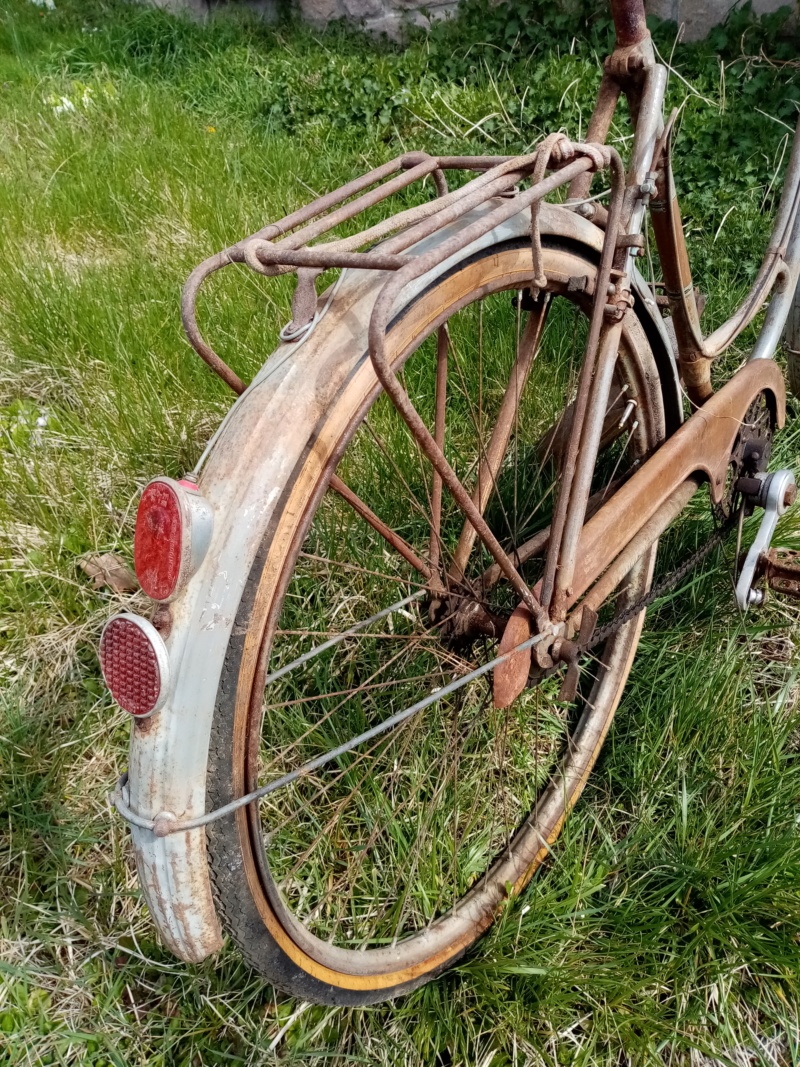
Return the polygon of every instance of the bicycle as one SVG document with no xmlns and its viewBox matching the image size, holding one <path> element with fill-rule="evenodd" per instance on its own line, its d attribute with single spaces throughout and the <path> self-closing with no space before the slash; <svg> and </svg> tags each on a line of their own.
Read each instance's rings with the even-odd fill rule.
<svg viewBox="0 0 800 1067">
<path fill-rule="evenodd" d="M 186 283 L 181 311 L 189 341 L 239 396 L 192 473 L 179 480 L 156 478 L 141 494 L 134 545 L 137 575 L 156 606 L 151 620 L 124 613 L 109 621 L 100 640 L 101 665 L 112 695 L 133 717 L 130 765 L 115 794 L 116 807 L 130 824 L 143 893 L 163 940 L 180 958 L 196 962 L 221 946 L 223 925 L 251 964 L 280 988 L 321 1004 L 366 1004 L 407 992 L 456 963 L 544 862 L 596 761 L 628 677 L 648 604 L 681 578 L 757 506 L 765 509 L 761 528 L 737 579 L 740 608 L 762 600 L 761 581 L 791 592 L 797 571 L 768 551 L 776 520 L 796 497 L 791 471 L 767 472 L 772 437 L 786 415 L 783 373 L 773 358 L 800 275 L 800 137 L 795 137 L 771 242 L 749 295 L 729 321 L 703 338 L 671 167 L 672 116 L 662 117 L 667 70 L 655 61 L 641 0 L 612 0 L 617 46 L 607 60 L 585 143 L 555 133 L 523 157 L 440 157 L 408 152 L 204 261 Z M 205 341 L 196 325 L 195 300 L 208 277 L 234 262 L 265 276 L 296 275 L 291 318 L 276 349 L 248 387 Z M 719 529 L 679 570 L 653 585 L 657 541 L 706 483 Z M 773 294 L 750 360 L 713 391 L 711 367 Z M 342 237 L 319 239 L 418 184 L 436 194 Z M 619 98 L 627 97 L 635 131 L 629 165 L 605 143 Z M 648 211 L 663 276 L 663 294 L 636 269 L 646 241 Z M 476 175 L 453 190 L 446 179 L 453 170 Z M 611 183 L 607 194 L 590 194 L 595 174 Z M 674 341 L 661 318 L 665 304 L 672 314 Z"/>
</svg>

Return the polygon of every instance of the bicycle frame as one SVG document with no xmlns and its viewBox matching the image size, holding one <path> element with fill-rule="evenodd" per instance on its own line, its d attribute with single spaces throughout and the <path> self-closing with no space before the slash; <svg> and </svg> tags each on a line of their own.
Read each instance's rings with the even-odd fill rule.
<svg viewBox="0 0 800 1067">
<path fill-rule="evenodd" d="M 706 480 L 713 500 L 720 500 L 735 439 L 753 399 L 766 392 L 779 425 L 784 413 L 783 375 L 772 357 L 792 301 L 800 270 L 800 137 L 795 136 L 784 192 L 763 266 L 742 308 L 708 338 L 702 338 L 670 162 L 673 119 L 662 121 L 667 71 L 654 60 L 640 0 L 614 0 L 617 47 L 607 62 L 585 144 L 572 144 L 559 135 L 548 137 L 532 154 L 520 158 L 401 156 L 211 257 L 192 272 L 184 291 L 181 314 L 192 347 L 241 397 L 197 464 L 203 492 L 218 517 L 211 548 L 200 570 L 169 608 L 169 654 L 173 680 L 168 712 L 134 724 L 129 777 L 117 805 L 131 824 L 140 878 L 151 912 L 167 944 L 183 959 L 200 960 L 222 944 L 209 879 L 204 824 L 220 812 L 206 814 L 206 775 L 217 680 L 246 579 L 275 504 L 275 452 L 291 467 L 301 443 L 287 426 L 277 442 L 262 388 L 276 366 L 288 376 L 296 349 L 336 301 L 336 286 L 318 299 L 314 282 L 326 268 L 381 272 L 350 277 L 342 290 L 371 310 L 368 348 L 377 379 L 396 405 L 434 469 L 433 501 L 447 488 L 464 514 L 463 545 L 478 537 L 517 594 L 527 616 L 523 632 L 508 624 L 499 651 L 528 644 L 494 669 L 512 698 L 527 683 L 532 646 L 539 665 L 546 664 L 614 590 Z M 540 585 L 531 590 L 484 520 L 486 500 L 468 492 L 447 463 L 437 420 L 432 434 L 419 418 L 383 350 L 395 293 L 415 294 L 481 246 L 530 234 L 533 272 L 531 321 L 537 316 L 536 281 L 541 279 L 541 233 L 567 236 L 598 255 L 589 336 L 563 459 L 561 484 Z M 633 300 L 649 298 L 635 272 L 648 204 L 678 340 L 678 361 L 694 412 L 587 521 L 589 483 L 598 449 L 622 324 Z M 195 319 L 195 300 L 205 279 L 230 263 L 243 263 L 267 277 L 296 272 L 292 324 L 282 332 L 283 347 L 248 388 L 202 338 Z M 319 493 L 334 489 L 423 576 L 420 584 L 436 593 L 435 530 L 428 565 L 336 475 L 336 454 L 320 472 Z M 417 181 L 433 182 L 437 197 L 344 239 L 319 243 L 317 238 Z M 716 393 L 710 394 L 709 363 L 739 336 L 772 292 L 772 300 L 750 360 Z M 631 162 L 626 171 L 616 151 L 604 145 L 621 94 L 628 98 L 635 131 Z M 609 209 L 586 199 L 593 175 L 602 170 L 611 173 Z M 471 169 L 478 176 L 461 189 L 449 191 L 445 175 L 452 169 Z M 542 198 L 561 188 L 573 204 L 541 207 Z M 511 426 L 510 417 L 498 421 L 498 464 Z M 445 329 L 438 321 L 439 338 L 437 371 L 448 346 Z M 359 352 L 364 352 L 366 314 L 359 322 Z M 564 291 L 583 280 L 563 278 Z"/>
<path fill-rule="evenodd" d="M 671 167 L 671 138 L 675 112 L 665 126 L 662 118 L 667 76 L 667 68 L 655 62 L 640 0 L 619 0 L 612 5 L 617 33 L 617 49 L 607 62 L 587 138 L 604 142 L 620 95 L 626 94 L 634 121 L 634 146 L 627 176 L 620 246 L 625 249 L 614 265 L 629 278 L 649 198 L 655 239 L 676 332 L 679 364 L 687 393 L 697 413 L 612 499 L 588 524 L 584 525 L 590 480 L 597 454 L 619 330 L 614 322 L 603 323 L 597 368 L 585 365 L 578 391 L 589 388 L 589 376 L 594 373 L 591 401 L 584 419 L 574 419 L 540 595 L 553 621 L 558 622 L 619 553 L 626 568 L 651 545 L 688 500 L 703 475 L 709 480 L 712 500 L 721 501 L 730 450 L 750 401 L 761 391 L 771 391 L 778 424 L 782 423 L 784 399 L 782 376 L 774 364 L 744 367 L 712 398 L 710 366 L 750 324 L 771 292 L 776 291 L 750 361 L 771 360 L 789 313 L 800 270 L 800 223 L 797 216 L 800 191 L 800 125 L 796 132 L 780 204 L 762 266 L 742 306 L 706 339 L 702 336 L 680 212 Z M 614 587 L 607 576 L 587 603 L 596 608 Z M 570 195 L 579 199 L 588 193 L 590 178 L 582 174 L 571 184 Z M 626 571 L 617 565 L 612 576 L 620 580 Z"/>
<path fill-rule="evenodd" d="M 194 315 L 196 297 L 207 276 L 232 262 L 241 262 L 268 277 L 296 271 L 292 324 L 281 334 L 289 343 L 303 337 L 319 318 L 316 279 L 326 268 L 372 268 L 390 275 L 374 306 L 369 328 L 370 354 L 377 376 L 434 469 L 433 498 L 439 502 L 445 485 L 464 514 L 464 544 L 478 536 L 526 607 L 532 629 L 570 639 L 580 626 L 583 594 L 588 606 L 599 605 L 681 510 L 701 482 L 708 479 L 713 502 L 722 498 L 728 460 L 747 408 L 759 392 L 768 394 L 777 425 L 783 424 L 785 399 L 782 375 L 772 359 L 800 275 L 800 135 L 796 132 L 782 196 L 764 261 L 745 301 L 729 320 L 704 339 L 702 335 L 671 163 L 674 111 L 665 125 L 663 114 L 668 68 L 656 62 L 641 0 L 614 0 L 612 7 L 618 44 L 606 63 L 585 144 L 571 144 L 561 135 L 550 135 L 533 154 L 522 157 L 436 157 L 414 152 L 382 166 L 205 261 L 190 275 L 181 308 L 188 337 L 199 354 L 240 394 L 246 387 L 201 338 Z M 450 466 L 438 441 L 421 419 L 385 356 L 384 343 L 394 304 L 403 288 L 514 215 L 529 209 L 535 276 L 540 277 L 538 215 L 541 199 L 568 184 L 568 204 L 604 232 L 586 350 L 579 378 L 541 582 L 531 590 L 482 517 L 486 502 L 467 491 Z M 601 438 L 624 316 L 633 302 L 631 285 L 636 259 L 644 247 L 644 229 L 648 205 L 675 329 L 679 370 L 695 413 L 587 523 L 590 486 Z M 307 244 L 415 181 L 433 178 L 438 198 L 343 240 Z M 751 358 L 761 369 L 742 368 L 713 396 L 709 368 L 752 321 L 772 292 L 773 298 Z M 436 574 L 331 471 L 331 485 L 436 588 Z M 605 144 L 620 96 L 627 97 L 635 134 L 627 172 L 615 150 Z M 414 257 L 405 254 L 413 245 L 489 202 L 494 206 L 435 250 Z M 587 198 L 594 172 L 610 171 L 611 195 L 608 209 Z M 451 169 L 473 169 L 479 176 L 458 191 L 449 191 L 445 175 Z M 437 558 L 438 515 L 434 518 L 430 557 Z M 548 665 L 550 642 L 537 650 L 540 665 Z M 516 670 L 524 682 L 528 669 L 521 662 Z M 497 474 L 489 465 L 487 486 Z M 509 433 L 509 419 L 498 434 Z"/>
</svg>

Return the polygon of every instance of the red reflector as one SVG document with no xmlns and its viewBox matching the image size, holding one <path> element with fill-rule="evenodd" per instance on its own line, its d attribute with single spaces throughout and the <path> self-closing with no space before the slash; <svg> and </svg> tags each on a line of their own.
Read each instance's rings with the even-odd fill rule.
<svg viewBox="0 0 800 1067">
<path fill-rule="evenodd" d="M 155 480 L 144 489 L 138 508 L 134 539 L 134 559 L 136 574 L 145 593 L 155 600 L 165 600 L 171 597 L 177 586 L 181 568 L 183 544 L 183 519 L 181 507 L 177 494 L 165 480 Z"/>
<path fill-rule="evenodd" d="M 114 699 L 125 710 L 137 717 L 147 716 L 160 707 L 166 697 L 168 677 L 168 660 L 166 648 L 159 634 L 149 622 L 135 615 L 124 614 L 112 618 L 106 625 L 100 638 L 99 657 L 105 682 Z"/>
</svg>

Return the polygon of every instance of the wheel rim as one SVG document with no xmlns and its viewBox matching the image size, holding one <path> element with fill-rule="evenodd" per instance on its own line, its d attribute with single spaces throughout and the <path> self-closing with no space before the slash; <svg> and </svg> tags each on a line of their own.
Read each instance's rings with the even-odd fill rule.
<svg viewBox="0 0 800 1067">
<path fill-rule="evenodd" d="M 455 912 L 442 906 L 444 898 L 441 894 L 428 913 L 420 909 L 419 899 L 412 899 L 410 881 L 405 894 L 405 903 L 400 906 L 401 919 L 406 916 L 422 917 L 425 921 L 421 929 L 418 925 L 409 936 L 405 936 L 403 924 L 395 921 L 396 932 L 391 938 L 385 928 L 367 939 L 353 933 L 348 938 L 346 930 L 356 931 L 351 915 L 346 916 L 348 922 L 343 922 L 347 909 L 342 907 L 342 899 L 352 904 L 356 896 L 351 892 L 349 898 L 337 890 L 336 880 L 317 890 L 317 900 L 313 897 L 314 890 L 308 886 L 314 879 L 297 879 L 296 857 L 306 851 L 313 836 L 317 842 L 333 841 L 326 848 L 352 847 L 352 840 L 358 840 L 362 852 L 371 849 L 375 851 L 375 841 L 351 838 L 337 843 L 335 831 L 342 828 L 341 823 L 325 826 L 319 810 L 313 812 L 314 818 L 309 821 L 309 830 L 305 845 L 295 840 L 294 845 L 280 832 L 272 831 L 274 835 L 267 847 L 267 858 L 260 849 L 262 833 L 257 814 L 250 813 L 249 826 L 252 849 L 250 855 L 246 857 L 251 885 L 259 890 L 262 913 L 277 921 L 290 940 L 301 952 L 327 966 L 333 966 L 351 974 L 397 974 L 398 965 L 402 965 L 406 972 L 415 968 L 429 969 L 436 958 L 441 957 L 443 962 L 468 943 L 489 923 L 498 905 L 504 896 L 509 882 L 517 889 L 522 887 L 547 850 L 547 841 L 557 835 L 564 812 L 581 788 L 606 729 L 621 689 L 617 679 L 626 676 L 631 643 L 635 649 L 634 623 L 612 640 L 607 652 L 609 657 L 608 668 L 601 679 L 597 680 L 589 695 L 592 704 L 605 707 L 606 713 L 593 716 L 585 713 L 572 723 L 572 763 L 564 767 L 564 772 L 539 799 L 537 819 L 525 823 L 524 818 L 534 804 L 536 796 L 527 794 L 516 797 L 513 820 L 504 816 L 502 835 L 506 839 L 500 842 L 490 834 L 488 843 L 484 844 L 482 856 L 496 857 L 499 851 L 503 853 L 492 867 L 489 862 L 489 875 L 476 883 L 458 879 L 465 871 L 454 872 L 458 893 L 468 892 L 468 896 L 462 900 Z M 630 436 L 631 454 L 641 454 L 653 444 L 658 432 L 657 420 L 649 419 L 648 412 L 640 412 L 640 430 Z M 334 927 L 338 922 L 338 929 L 345 932 L 343 936 L 328 941 L 329 929 L 319 917 L 325 918 L 325 899 L 335 899 L 339 908 L 338 919 L 334 918 Z M 357 760 L 346 773 L 340 768 L 334 775 L 339 774 L 339 784 L 344 783 L 354 797 L 364 800 L 365 781 L 353 787 L 353 767 L 358 766 Z M 376 455 L 380 453 L 397 478 L 403 473 L 390 463 L 391 449 L 386 448 L 386 441 L 380 441 L 381 434 L 374 432 L 374 426 L 371 434 Z M 267 726 L 274 731 L 276 724 L 269 712 L 278 712 L 285 720 L 287 713 L 287 701 L 284 697 L 276 700 L 268 695 L 267 704 L 278 704 L 277 708 L 267 706 Z M 650 560 L 646 560 L 630 580 L 632 595 L 642 588 L 648 579 Z M 475 729 L 484 726 L 485 708 L 479 704 L 472 704 L 470 721 Z M 309 925 L 303 925 L 294 914 L 294 910 L 302 907 L 304 903 L 317 913 Z M 416 878 L 423 863 L 423 857 L 408 854 L 406 858 Z M 570 253 L 551 253 L 551 260 L 554 255 L 559 266 L 574 267 Z M 281 808 L 273 806 L 268 813 L 271 828 L 279 824 Z M 377 676 L 374 681 L 361 683 L 375 686 L 369 692 L 376 695 L 391 687 L 381 685 L 381 679 Z M 296 702 L 288 706 L 297 709 L 313 705 L 313 701 L 301 696 L 292 698 Z M 251 783 L 254 777 L 257 749 L 251 744 L 249 766 Z M 635 379 L 638 365 L 629 351 L 627 361 L 633 369 L 628 368 L 627 377 Z M 299 796 L 300 805 L 307 813 L 314 799 L 311 795 Z M 502 774 L 507 752 L 503 749 L 496 752 L 499 759 L 498 773 Z M 518 463 L 514 474 L 517 479 L 514 489 L 518 504 L 521 498 Z M 387 753 L 403 743 L 402 736 L 387 742 Z M 359 947 L 367 940 L 370 946 L 366 950 L 355 951 L 348 944 L 349 940 Z M 497 286 L 499 292 L 505 277 L 507 283 L 508 270 L 499 272 Z M 635 382 L 639 396 L 645 396 L 646 384 L 641 381 Z M 288 855 L 295 859 L 295 870 L 290 870 L 283 862 Z M 455 718 L 462 727 L 466 722 L 463 704 L 461 710 Z M 523 762 L 517 770 L 524 776 L 531 768 Z M 279 642 L 275 641 L 272 664 L 280 653 Z M 554 753 L 547 770 L 552 772 L 558 762 Z M 522 530 L 517 529 L 514 535 L 518 538 L 532 530 L 526 530 L 523 523 Z M 280 638 L 305 638 L 304 634 L 284 634 Z M 384 782 L 394 774 L 397 781 L 397 772 L 389 770 L 383 775 Z M 514 280 L 517 286 L 524 283 L 525 277 L 520 273 Z M 509 736 L 506 722 L 505 742 L 516 742 L 516 738 Z M 497 523 L 504 522 L 508 525 L 508 515 L 498 516 Z M 258 678 L 253 686 L 254 706 L 258 688 Z M 414 371 L 413 366 L 410 362 L 406 372 L 409 379 Z M 454 373 L 463 376 L 464 370 L 463 366 L 454 369 Z M 336 869 L 333 854 L 328 864 L 332 870 Z M 294 628 L 281 623 L 276 629 L 285 630 Z M 618 469 L 617 460 L 612 456 L 612 470 Z M 416 679 L 429 685 L 432 678 Z M 355 455 L 351 445 L 345 457 Z M 483 559 L 481 573 L 486 570 L 487 559 Z M 319 516 L 327 506 L 327 499 L 320 509 Z M 339 469 L 347 473 L 346 461 Z M 451 441 L 448 458 L 454 454 Z M 314 727 L 318 731 L 321 723 L 317 720 Z M 336 803 L 341 802 L 341 795 L 336 794 Z M 324 482 L 327 475 L 322 474 L 320 485 Z M 500 735 L 500 731 L 495 731 L 495 742 Z M 500 491 L 495 495 L 502 499 L 504 494 Z M 375 865 L 375 871 L 380 866 L 387 867 L 384 863 Z M 303 732 L 304 726 L 297 731 L 299 737 Z M 274 774 L 275 760 L 269 773 Z M 452 720 L 453 708 L 444 710 L 450 713 Z M 541 768 L 534 768 L 534 778 Z M 458 332 L 452 324 L 451 334 Z M 265 652 L 268 643 L 269 633 L 264 645 Z M 290 587 L 287 600 L 293 595 Z M 406 565 L 404 574 L 411 573 Z M 453 350 L 457 352 L 453 335 Z M 296 878 L 296 884 L 291 884 L 291 878 Z M 554 269 L 553 274 L 558 277 L 559 272 Z M 328 702 L 320 702 L 327 709 Z M 380 779 L 373 770 L 373 778 Z M 392 764 L 392 758 L 390 753 L 387 758 Z M 357 573 L 363 578 L 360 570 L 349 574 Z M 329 723 L 333 715 L 324 720 Z M 520 445 L 521 435 L 515 444 Z M 429 323 L 428 334 L 433 329 Z M 348 831 L 353 832 L 352 822 Z M 281 889 L 276 883 L 282 881 Z M 452 536 L 449 545 L 452 551 Z M 329 687 L 327 692 L 336 692 Z M 280 803 L 285 805 L 285 796 Z M 329 785 L 328 796 L 332 792 Z M 362 691 L 361 700 L 366 691 Z M 485 875 L 485 871 L 476 872 Z"/>
</svg>

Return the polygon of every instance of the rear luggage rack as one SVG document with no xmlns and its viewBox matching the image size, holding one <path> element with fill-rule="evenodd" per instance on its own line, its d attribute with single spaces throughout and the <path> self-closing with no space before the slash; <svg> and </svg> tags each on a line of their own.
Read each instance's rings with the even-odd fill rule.
<svg viewBox="0 0 800 1067">
<path fill-rule="evenodd" d="M 431 156 L 422 152 L 407 153 L 363 175 L 206 259 L 189 276 L 182 294 L 182 320 L 189 342 L 204 361 L 239 395 L 247 386 L 205 341 L 197 325 L 195 309 L 199 289 L 210 275 L 232 263 L 244 264 L 268 278 L 295 272 L 298 281 L 292 301 L 293 320 L 280 334 L 284 341 L 301 340 L 314 323 L 317 312 L 316 280 L 323 271 L 333 268 L 372 269 L 391 273 L 375 305 L 369 334 L 379 352 L 392 302 L 401 288 L 526 208 L 531 210 L 531 242 L 535 280 L 544 286 L 540 264 L 541 246 L 538 225 L 538 206 L 545 197 L 584 173 L 611 169 L 611 201 L 605 241 L 614 252 L 624 192 L 624 170 L 618 153 L 607 145 L 572 143 L 563 133 L 547 136 L 534 153 L 516 157 L 468 156 Z M 309 243 L 428 176 L 432 179 L 438 198 L 404 210 L 353 235 L 318 244 Z M 497 206 L 442 245 L 419 256 L 404 255 L 410 247 L 494 198 Z M 477 176 L 456 190 L 449 190 L 445 171 L 477 171 Z M 528 179 L 533 183 L 526 189 L 515 188 Z"/>
<path fill-rule="evenodd" d="M 294 272 L 298 278 L 292 301 L 293 319 L 281 333 L 284 342 L 297 342 L 308 336 L 320 317 L 316 280 L 327 269 L 374 269 L 388 275 L 373 304 L 368 331 L 369 353 L 377 378 L 437 475 L 521 599 L 529 609 L 540 628 L 547 624 L 547 613 L 522 578 L 416 410 L 385 355 L 385 343 L 393 306 L 404 287 L 454 256 L 524 210 L 530 210 L 531 269 L 530 295 L 535 300 L 548 283 L 543 270 L 539 222 L 540 204 L 546 196 L 583 175 L 609 169 L 611 182 L 609 206 L 594 295 L 584 366 L 591 375 L 604 319 L 618 323 L 632 302 L 625 267 L 632 249 L 622 230 L 626 173 L 617 150 L 605 145 L 573 143 L 562 132 L 547 136 L 532 154 L 515 157 L 436 157 L 421 153 L 406 154 L 375 169 L 205 260 L 189 276 L 182 295 L 182 318 L 189 341 L 208 365 L 239 395 L 245 391 L 244 383 L 201 337 L 195 317 L 196 296 L 207 277 L 231 263 L 242 263 L 268 278 Z M 437 199 L 402 211 L 351 236 L 313 245 L 308 243 L 429 175 L 438 193 Z M 408 249 L 491 201 L 494 206 L 419 255 L 405 255 Z M 450 191 L 444 174 L 448 170 L 477 170 L 477 176 L 456 190 Z M 356 495 L 337 480 L 330 486 L 354 499 Z M 448 345 L 445 327 L 439 326 L 440 344 Z M 336 292 L 335 284 L 328 296 L 327 308 Z"/>
</svg>

